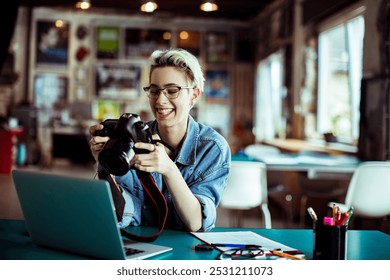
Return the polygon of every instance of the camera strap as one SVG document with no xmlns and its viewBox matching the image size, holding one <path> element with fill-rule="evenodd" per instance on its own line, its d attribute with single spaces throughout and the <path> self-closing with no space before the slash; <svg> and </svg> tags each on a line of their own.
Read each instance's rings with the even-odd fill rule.
<svg viewBox="0 0 390 280">
<path fill-rule="evenodd" d="M 121 235 L 129 239 L 144 242 L 151 242 L 155 240 L 161 233 L 165 226 L 165 224 L 168 214 L 168 208 L 167 203 L 164 196 L 159 189 L 151 173 L 146 172 L 137 170 L 137 174 L 141 184 L 145 192 L 145 194 L 150 200 L 155 211 L 158 222 L 158 231 L 151 235 L 139 235 L 128 232 L 121 228 Z M 125 199 L 124 199 L 120 188 L 110 174 L 103 169 L 99 165 L 98 172 L 98 178 L 108 181 L 111 191 L 115 206 L 115 210 L 118 221 L 122 219 L 125 203 Z"/>
<path fill-rule="evenodd" d="M 168 214 L 168 208 L 166 200 L 164 196 L 158 187 L 151 173 L 138 170 L 136 170 L 138 177 L 143 188 L 146 194 L 152 203 L 153 208 L 154 207 L 157 219 L 158 219 L 158 231 L 151 235 L 146 236 L 142 235 L 138 235 L 128 232 L 121 228 L 121 234 L 125 237 L 134 240 L 144 242 L 151 242 L 155 240 L 161 233 L 165 226 L 166 221 Z"/>
</svg>

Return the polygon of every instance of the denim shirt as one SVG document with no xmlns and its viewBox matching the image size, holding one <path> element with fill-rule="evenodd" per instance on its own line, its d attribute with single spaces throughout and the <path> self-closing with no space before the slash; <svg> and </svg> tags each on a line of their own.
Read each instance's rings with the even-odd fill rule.
<svg viewBox="0 0 390 280">
<path fill-rule="evenodd" d="M 174 161 L 191 191 L 199 201 L 202 207 L 202 231 L 208 231 L 215 226 L 216 218 L 216 208 L 220 202 L 221 196 L 226 186 L 230 168 L 231 156 L 230 148 L 225 138 L 213 129 L 205 125 L 198 123 L 189 115 L 188 127 L 186 135 L 181 148 L 177 156 Z M 148 225 L 152 224 L 156 214 L 153 213 L 152 207 L 145 202 L 144 192 L 140 182 L 136 174 L 135 169 L 131 168 L 128 173 L 122 176 L 116 177 L 116 181 L 123 189 L 123 193 L 126 203 L 122 220 L 119 224 L 120 227 L 125 227 L 129 225 Z M 163 193 L 167 201 L 169 211 L 166 225 L 175 228 L 184 229 L 184 225 L 177 213 L 174 207 L 171 195 L 164 185 L 163 179 L 161 174 L 154 172 L 152 174 L 159 188 Z M 152 134 L 157 134 L 157 124 L 155 120 L 149 123 Z"/>
</svg>

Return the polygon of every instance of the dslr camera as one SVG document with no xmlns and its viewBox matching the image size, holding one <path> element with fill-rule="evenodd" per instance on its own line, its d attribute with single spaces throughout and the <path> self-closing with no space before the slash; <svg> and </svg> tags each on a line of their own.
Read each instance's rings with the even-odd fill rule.
<svg viewBox="0 0 390 280">
<path fill-rule="evenodd" d="M 108 119 L 100 123 L 104 126 L 102 130 L 99 130 L 94 133 L 94 136 L 108 136 L 110 139 L 105 144 L 103 148 L 100 152 L 98 158 L 99 163 L 104 170 L 111 174 L 119 176 L 126 174 L 131 167 L 130 160 L 134 154 L 144 153 L 148 153 L 148 150 L 142 150 L 134 148 L 134 144 L 138 142 L 155 143 L 152 139 L 152 134 L 147 124 L 141 121 L 139 116 L 137 114 L 127 113 L 123 113 L 119 119 Z"/>
</svg>

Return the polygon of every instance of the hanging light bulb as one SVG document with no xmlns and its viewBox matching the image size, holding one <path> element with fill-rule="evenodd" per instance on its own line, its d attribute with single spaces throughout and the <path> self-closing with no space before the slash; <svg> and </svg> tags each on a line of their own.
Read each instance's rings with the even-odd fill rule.
<svg viewBox="0 0 390 280">
<path fill-rule="evenodd" d="M 140 10 L 143 12 L 151 13 L 155 11 L 156 10 L 158 6 L 156 2 L 154 1 L 142 1 L 141 4 L 142 2 Z"/>
<path fill-rule="evenodd" d="M 218 10 L 218 4 L 217 6 L 216 1 L 212 0 L 204 0 L 200 6 L 200 8 L 201 10 L 206 12 L 210 12 Z"/>
<path fill-rule="evenodd" d="M 89 9 L 91 6 L 90 0 L 81 0 L 77 2 L 76 1 L 75 7 L 76 5 L 76 8 L 80 9 L 85 10 Z"/>
</svg>

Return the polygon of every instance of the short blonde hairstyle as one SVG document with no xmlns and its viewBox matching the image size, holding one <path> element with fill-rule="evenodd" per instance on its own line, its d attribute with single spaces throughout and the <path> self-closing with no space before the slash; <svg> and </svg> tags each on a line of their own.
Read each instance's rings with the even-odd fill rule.
<svg viewBox="0 0 390 280">
<path fill-rule="evenodd" d="M 198 60 L 194 55 L 187 51 L 183 49 L 179 48 L 164 50 L 157 50 L 152 53 L 150 57 L 150 66 L 149 81 L 150 81 L 153 70 L 161 67 L 172 66 L 184 72 L 188 79 L 192 82 L 194 86 L 198 88 L 203 92 L 204 88 L 204 84 L 205 80 L 201 66 Z"/>
</svg>

